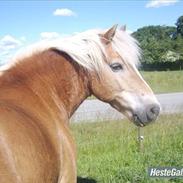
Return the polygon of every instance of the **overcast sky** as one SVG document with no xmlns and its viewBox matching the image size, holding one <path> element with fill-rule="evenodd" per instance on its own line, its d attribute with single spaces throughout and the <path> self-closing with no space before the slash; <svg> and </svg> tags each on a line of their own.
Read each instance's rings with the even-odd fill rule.
<svg viewBox="0 0 183 183">
<path fill-rule="evenodd" d="M 173 26 L 179 16 L 183 15 L 183 1 L 177 0 L 149 0 L 139 1 L 141 0 L 133 1 L 119 1 L 97 1 L 99 0 L 91 1 L 65 1 L 61 0 L 53 1 L 55 0 L 39 1 L 4 1 L 0 0 L 0 5 L 0 62 L 3 63 L 10 59 L 15 52 L 22 47 L 42 39 L 51 39 L 69 35 L 70 34 L 96 28 L 107 28 L 117 23 L 118 25 L 126 24 L 129 32 L 134 31 L 141 27 L 149 25 L 169 25 Z"/>
</svg>

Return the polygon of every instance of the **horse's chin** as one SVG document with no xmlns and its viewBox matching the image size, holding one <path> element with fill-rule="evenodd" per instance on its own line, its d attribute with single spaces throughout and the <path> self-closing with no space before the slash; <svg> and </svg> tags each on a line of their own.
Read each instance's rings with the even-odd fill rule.
<svg viewBox="0 0 183 183">
<path fill-rule="evenodd" d="M 147 125 L 145 124 L 141 121 L 138 119 L 138 115 L 136 118 L 131 112 L 127 111 L 122 111 L 124 112 L 120 112 L 126 117 L 127 117 L 127 119 L 133 123 L 135 125 L 139 127 L 143 127 Z"/>
<path fill-rule="evenodd" d="M 136 126 L 141 127 L 145 127 L 146 125 L 147 124 L 143 122 L 137 117 L 139 116 L 133 116 L 131 120 Z"/>
<path fill-rule="evenodd" d="M 138 116 L 133 114 L 132 112 L 127 110 L 126 111 L 122 110 L 124 111 L 118 111 L 121 113 L 130 121 L 135 125 L 139 127 L 145 127 L 148 123 L 142 121 Z"/>
<path fill-rule="evenodd" d="M 139 121 L 135 119 L 131 111 L 125 110 L 123 109 L 122 111 L 122 109 L 115 106 L 112 106 L 117 110 L 123 115 L 130 121 L 135 124 L 135 125 L 140 127 L 144 127 L 145 125 Z"/>
<path fill-rule="evenodd" d="M 157 114 L 159 114 L 159 110 L 158 108 L 156 113 L 156 110 L 153 114 L 149 113 L 151 112 L 150 110 L 148 114 L 146 111 L 141 112 L 135 111 L 134 111 L 128 108 L 122 108 L 118 106 L 120 105 L 112 105 L 112 107 L 113 107 L 121 113 L 128 119 L 136 125 L 136 126 L 140 127 L 144 127 L 150 124 L 151 123 L 152 123 L 156 120 L 158 116 Z"/>
</svg>

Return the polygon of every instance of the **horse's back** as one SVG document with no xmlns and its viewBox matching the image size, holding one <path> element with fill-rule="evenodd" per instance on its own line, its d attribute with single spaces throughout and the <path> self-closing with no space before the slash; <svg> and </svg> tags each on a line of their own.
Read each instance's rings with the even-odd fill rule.
<svg viewBox="0 0 183 183">
<path fill-rule="evenodd" d="M 15 110 L 5 106 L 0 106 L 0 183 L 12 183 L 16 182 L 21 183 L 52 183 L 57 182 L 58 178 L 59 165 L 58 156 L 49 139 L 43 128 L 36 123 L 35 119 L 32 118 L 25 113 L 21 111 Z"/>
</svg>

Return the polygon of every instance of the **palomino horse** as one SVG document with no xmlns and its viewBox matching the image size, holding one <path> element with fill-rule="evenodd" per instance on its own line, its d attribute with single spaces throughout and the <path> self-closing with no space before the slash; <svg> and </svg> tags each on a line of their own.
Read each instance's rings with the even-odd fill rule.
<svg viewBox="0 0 183 183">
<path fill-rule="evenodd" d="M 51 41 L 46 46 L 46 42 L 28 54 L 17 57 L 15 63 L 9 68 L 1 74 L 0 79 L 0 183 L 76 183 L 76 155 L 74 142 L 69 130 L 69 119 L 77 108 L 86 98 L 92 94 L 99 99 L 108 103 L 125 115 L 138 126 L 144 126 L 157 118 L 160 109 L 159 104 L 150 88 L 140 75 L 136 68 L 140 54 L 136 41 L 124 31 L 118 29 L 114 26 L 106 31 L 97 30 L 89 31 L 74 36 L 61 41 Z"/>
</svg>

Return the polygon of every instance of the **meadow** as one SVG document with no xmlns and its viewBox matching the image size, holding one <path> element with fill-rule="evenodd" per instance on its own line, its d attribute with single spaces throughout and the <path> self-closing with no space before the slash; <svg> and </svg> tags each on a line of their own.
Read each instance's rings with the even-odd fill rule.
<svg viewBox="0 0 183 183">
<path fill-rule="evenodd" d="M 137 127 L 127 120 L 90 123 L 71 124 L 71 128 L 77 144 L 78 156 L 78 183 L 170 183 L 179 183 L 183 182 L 183 179 L 173 178 L 169 179 L 155 178 L 149 178 L 147 172 L 147 167 L 170 166 L 183 166 L 183 114 L 176 114 L 172 115 L 166 115 L 162 116 L 154 123 L 142 129 L 144 137 L 143 144 L 144 148 L 140 152 L 137 139 Z"/>
<path fill-rule="evenodd" d="M 148 83 L 155 93 L 164 93 L 179 92 L 183 92 L 183 70 L 179 71 L 158 71 L 148 72 L 142 71 L 141 73 L 144 78 L 146 81 Z"/>
</svg>

